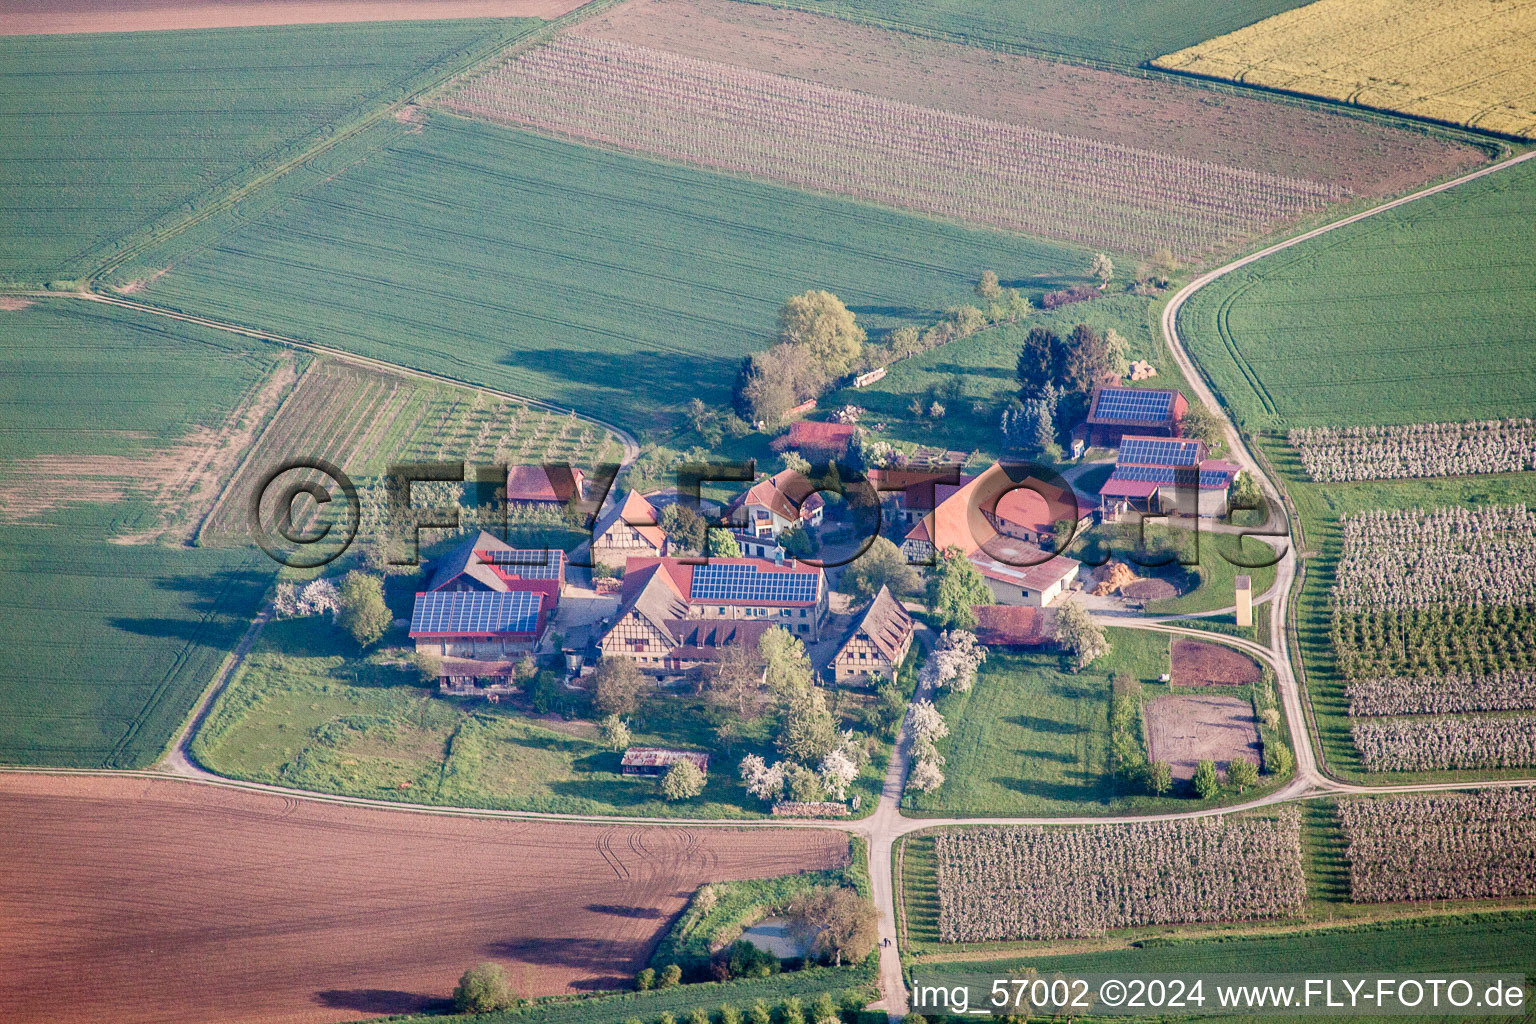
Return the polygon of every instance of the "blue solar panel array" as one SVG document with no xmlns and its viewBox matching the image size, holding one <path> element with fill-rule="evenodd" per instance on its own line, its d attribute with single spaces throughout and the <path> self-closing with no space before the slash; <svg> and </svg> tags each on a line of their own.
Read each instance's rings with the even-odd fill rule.
<svg viewBox="0 0 1536 1024">
<path fill-rule="evenodd" d="M 506 633 L 531 633 L 536 629 L 541 596 L 531 592 L 436 591 L 416 594 L 410 629 L 410 634 L 455 633 L 485 634 Z"/>
<path fill-rule="evenodd" d="M 1136 464 L 1178 466 L 1195 466 L 1201 461 L 1202 453 L 1200 442 L 1195 440 L 1173 439 L 1122 438 L 1120 446 L 1118 460 L 1120 464 Z"/>
<path fill-rule="evenodd" d="M 695 567 L 693 574 L 690 597 L 696 600 L 711 600 L 773 602 L 812 602 L 817 597 L 817 575 L 812 573 L 766 572 L 751 564 L 709 564 Z"/>
<path fill-rule="evenodd" d="M 1152 423 L 1162 423 L 1170 418 L 1174 396 L 1172 392 L 1139 389 L 1105 388 L 1100 391 L 1093 415 L 1106 419 Z"/>
<path fill-rule="evenodd" d="M 1116 468 L 1111 477 L 1112 480 L 1147 482 L 1161 485 L 1179 483 L 1187 486 L 1194 482 L 1196 472 L 1190 467 L 1156 466 L 1121 466 Z M 1216 470 L 1200 470 L 1198 474 L 1199 486 L 1203 488 L 1219 488 L 1227 485 L 1230 476 L 1225 472 Z"/>
<path fill-rule="evenodd" d="M 484 553 L 483 560 L 499 568 L 509 575 L 515 575 L 525 579 L 551 579 L 559 577 L 561 557 L 559 553 L 543 549 L 491 550 Z"/>
</svg>

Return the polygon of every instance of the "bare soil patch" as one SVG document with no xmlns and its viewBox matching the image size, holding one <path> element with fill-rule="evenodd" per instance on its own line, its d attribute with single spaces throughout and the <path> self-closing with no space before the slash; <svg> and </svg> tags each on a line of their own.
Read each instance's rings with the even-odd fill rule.
<svg viewBox="0 0 1536 1024">
<path fill-rule="evenodd" d="M 198 427 L 171 444 L 132 454 L 96 455 L 43 455 L 0 464 L 0 522 L 34 521 L 59 508 L 78 503 L 120 501 L 131 494 L 147 497 L 158 509 L 158 520 L 146 529 L 112 538 L 118 543 L 150 543 L 163 538 L 179 542 L 190 539 L 199 521 L 214 504 L 224 481 L 232 475 L 260 429 L 297 378 L 293 360 L 285 354 L 268 377 L 259 383 L 218 427 Z"/>
<path fill-rule="evenodd" d="M 1193 687 L 1219 685 L 1244 685 L 1258 682 L 1261 677 L 1261 668 L 1254 660 L 1238 651 L 1224 645 L 1181 638 L 1173 640 L 1171 655 L 1171 685 L 1175 687 Z"/>
<path fill-rule="evenodd" d="M 582 5 L 588 0 L 0 0 L 0 35 L 121 32 L 359 22 L 518 17 L 555 18 Z"/>
<path fill-rule="evenodd" d="M 1249 96 L 1230 96 L 1166 80 L 1147 79 L 914 37 L 812 14 L 726 0 L 633 0 L 577 27 L 579 34 L 617 40 L 964 114 L 1202 160 L 1334 184 L 1366 196 L 1395 194 L 1419 182 L 1484 162 L 1482 151 L 1355 119 Z"/>
<path fill-rule="evenodd" d="M 1202 696 L 1167 696 L 1148 702 L 1143 707 L 1150 761 L 1167 761 L 1176 780 L 1191 779 L 1198 761 L 1210 759 L 1223 771 L 1234 757 L 1245 756 L 1260 764 L 1261 750 L 1257 728 L 1250 702 L 1234 697 Z"/>
<path fill-rule="evenodd" d="M 19 311 L 27 308 L 34 304 L 32 300 L 16 296 L 0 296 L 0 311 Z"/>
<path fill-rule="evenodd" d="M 0 1016 L 15 1024 L 95 1021 L 246 1024 L 339 1021 L 439 1007 L 466 966 L 488 959 L 503 963 L 526 995 L 571 992 L 624 985 L 648 957 L 660 933 L 701 883 L 834 868 L 845 863 L 849 847 L 843 834 L 820 830 L 665 828 L 483 820 L 335 806 L 169 780 L 0 775 L 0 816 L 7 828 L 0 854 Z"/>
</svg>

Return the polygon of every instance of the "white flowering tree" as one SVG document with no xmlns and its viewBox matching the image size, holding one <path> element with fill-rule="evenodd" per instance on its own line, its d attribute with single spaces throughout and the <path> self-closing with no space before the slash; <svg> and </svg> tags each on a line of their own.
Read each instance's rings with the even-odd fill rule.
<svg viewBox="0 0 1536 1024">
<path fill-rule="evenodd" d="M 909 774 L 906 785 L 907 790 L 925 793 L 931 792 L 943 785 L 945 778 L 939 766 L 931 761 L 924 760 L 916 763 Z"/>
<path fill-rule="evenodd" d="M 932 742 L 947 736 L 949 732 L 947 725 L 941 714 L 930 700 L 917 700 L 911 706 L 908 718 L 909 726 L 914 737 L 919 741 L 926 740 Z"/>
<path fill-rule="evenodd" d="M 1059 606 L 1056 620 L 1055 639 L 1062 648 L 1071 655 L 1077 668 L 1084 668 L 1109 651 L 1110 645 L 1104 629 L 1094 621 L 1086 608 L 1075 600 L 1067 600 Z"/>
<path fill-rule="evenodd" d="M 924 665 L 922 676 L 924 682 L 936 686 L 947 686 L 955 692 L 966 692 L 971 689 L 979 666 L 985 661 L 987 653 L 974 634 L 968 631 L 955 629 L 941 633 L 940 640 Z"/>
<path fill-rule="evenodd" d="M 276 585 L 273 602 L 274 610 L 279 618 L 289 618 L 298 615 L 298 588 L 296 584 L 291 582 L 283 582 Z"/>
<path fill-rule="evenodd" d="M 299 606 L 299 615 L 335 614 L 339 612 L 341 604 L 340 593 L 335 584 L 328 579 L 318 578 L 306 585 L 300 593 Z"/>
<path fill-rule="evenodd" d="M 739 768 L 740 776 L 747 791 L 751 795 L 766 802 L 772 802 L 782 794 L 785 783 L 785 773 L 781 764 L 768 765 L 762 757 L 754 754 L 743 757 Z"/>
<path fill-rule="evenodd" d="M 839 801 L 844 800 L 848 789 L 857 778 L 859 773 L 859 766 L 840 749 L 835 749 L 827 754 L 820 763 L 819 774 L 823 786 L 832 798 Z"/>
</svg>

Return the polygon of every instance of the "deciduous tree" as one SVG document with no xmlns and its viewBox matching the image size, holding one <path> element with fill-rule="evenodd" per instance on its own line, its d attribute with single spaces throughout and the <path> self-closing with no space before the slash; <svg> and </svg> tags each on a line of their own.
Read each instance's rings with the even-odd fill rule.
<svg viewBox="0 0 1536 1024">
<path fill-rule="evenodd" d="M 1099 281 L 1100 290 L 1105 289 L 1114 275 L 1114 266 L 1109 256 L 1103 253 L 1096 253 L 1090 262 L 1088 270 L 1090 276 Z"/>
<path fill-rule="evenodd" d="M 392 622 L 392 616 L 384 600 L 383 582 L 381 578 L 354 570 L 345 575 L 340 589 L 338 621 L 352 636 L 361 647 L 368 647 L 382 638 Z"/>
<path fill-rule="evenodd" d="M 632 714 L 639 707 L 639 697 L 646 683 L 633 659 L 620 656 L 607 656 L 602 659 L 590 677 L 594 704 L 599 710 L 607 714 L 618 715 Z"/>
<path fill-rule="evenodd" d="M 917 592 L 921 581 L 918 574 L 895 544 L 887 538 L 877 536 L 866 551 L 856 559 L 844 570 L 839 588 L 859 601 L 871 600 L 883 586 L 888 587 L 897 598 Z"/>
<path fill-rule="evenodd" d="M 1172 788 L 1172 777 L 1170 765 L 1164 761 L 1154 761 L 1149 765 L 1147 777 L 1149 790 L 1155 795 L 1162 796 L 1167 794 Z"/>
<path fill-rule="evenodd" d="M 859 356 L 865 339 L 865 332 L 858 325 L 854 316 L 834 294 L 823 290 L 814 290 L 790 298 L 780 312 L 780 340 L 804 349 L 833 378 L 846 374 Z"/>
<path fill-rule="evenodd" d="M 1220 788 L 1220 781 L 1214 762 L 1208 759 L 1199 761 L 1196 766 L 1192 781 L 1193 788 L 1198 797 L 1202 799 L 1208 799 L 1216 795 Z"/>
<path fill-rule="evenodd" d="M 1110 646 L 1105 630 L 1093 620 L 1087 609 L 1074 599 L 1070 599 L 1058 605 L 1055 629 L 1055 640 L 1072 658 L 1077 669 L 1085 668 L 1098 658 L 1109 651 Z"/>
<path fill-rule="evenodd" d="M 853 889 L 845 887 L 828 887 L 799 894 L 792 900 L 788 910 L 794 929 L 815 952 L 840 966 L 844 959 L 855 961 L 861 960 L 873 950 L 878 939 L 877 918 L 874 908 Z"/>
<path fill-rule="evenodd" d="M 689 551 L 701 551 L 706 541 L 707 525 L 702 517 L 692 509 L 680 503 L 674 503 L 666 507 L 661 514 L 660 525 L 673 546 Z"/>
<path fill-rule="evenodd" d="M 455 988 L 452 997 L 457 1012 L 479 1014 L 514 1007 L 519 1001 L 504 967 L 497 963 L 485 962 L 466 971 Z"/>
<path fill-rule="evenodd" d="M 1239 757 L 1234 759 L 1229 763 L 1226 774 L 1228 781 L 1241 793 L 1250 787 L 1257 784 L 1258 776 L 1258 767 L 1256 763 L 1248 758 Z"/>
<path fill-rule="evenodd" d="M 707 677 L 705 692 L 706 698 L 718 707 L 727 708 L 744 721 L 754 721 L 766 711 L 772 695 L 765 679 L 764 661 L 757 649 L 734 643 L 721 647 L 720 656 Z"/>
<path fill-rule="evenodd" d="M 939 622 L 946 628 L 971 629 L 976 623 L 973 606 L 993 603 L 992 594 L 984 579 L 959 547 L 951 546 L 943 552 L 929 582 L 929 604 Z"/>
<path fill-rule="evenodd" d="M 631 733 L 627 723 L 616 714 L 610 714 L 601 722 L 600 731 L 604 744 L 614 751 L 622 751 L 631 745 Z"/>
<path fill-rule="evenodd" d="M 703 792 L 706 780 L 703 772 L 691 760 L 683 759 L 671 765 L 662 779 L 660 787 L 662 795 L 669 801 L 680 801 L 693 798 Z"/>
<path fill-rule="evenodd" d="M 830 751 L 837 741 L 836 728 L 822 692 L 819 688 L 808 686 L 803 689 L 791 691 L 783 702 L 781 723 L 775 745 L 785 757 L 799 762 L 816 763 Z"/>
</svg>

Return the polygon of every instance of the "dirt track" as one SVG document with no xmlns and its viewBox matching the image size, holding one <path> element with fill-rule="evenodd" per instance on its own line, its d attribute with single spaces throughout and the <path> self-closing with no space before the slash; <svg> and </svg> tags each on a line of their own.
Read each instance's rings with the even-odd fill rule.
<svg viewBox="0 0 1536 1024">
<path fill-rule="evenodd" d="M 0 775 L 0 1015 L 6 1022 L 304 1022 L 337 1021 L 430 1007 L 447 995 L 464 967 L 489 958 L 504 962 L 523 991 L 535 995 L 613 987 L 642 965 L 659 933 L 701 882 L 836 867 L 848 855 L 845 835 L 821 830 L 666 828 L 475 820 L 339 807 L 166 780 Z"/>
<path fill-rule="evenodd" d="M 0 0 L 0 35 L 92 33 L 333 23 L 472 18 L 530 17 L 555 18 L 579 6 L 587 0 Z"/>
</svg>

